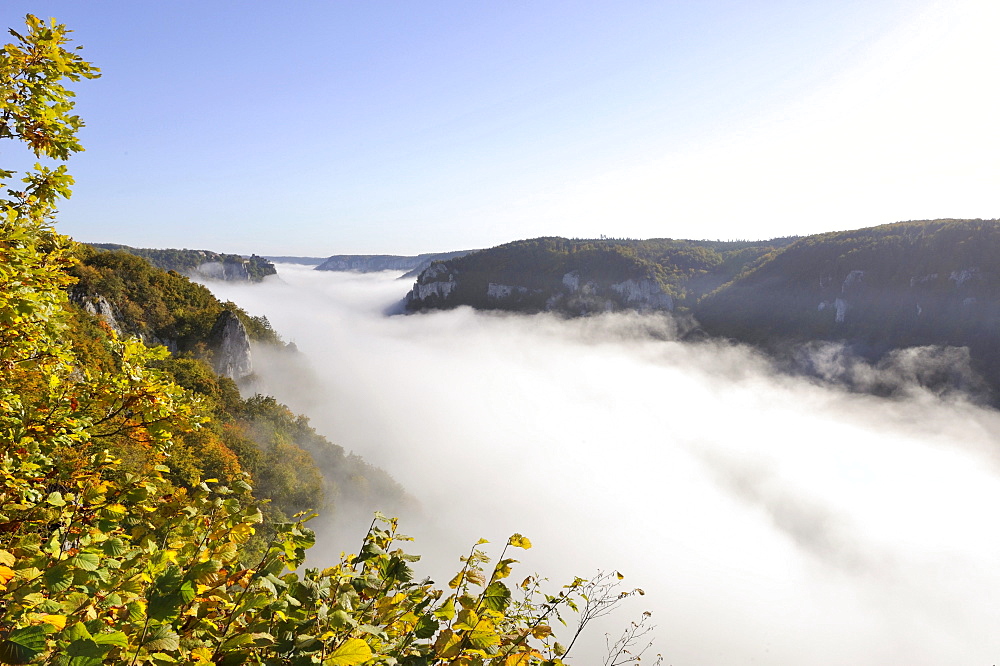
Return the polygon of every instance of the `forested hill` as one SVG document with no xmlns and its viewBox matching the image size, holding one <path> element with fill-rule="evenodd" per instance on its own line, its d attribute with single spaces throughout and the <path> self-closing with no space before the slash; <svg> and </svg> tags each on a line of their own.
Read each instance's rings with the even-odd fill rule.
<svg viewBox="0 0 1000 666">
<path fill-rule="evenodd" d="M 274 263 L 286 263 L 293 264 L 317 266 L 323 263 L 327 259 L 320 257 L 284 256 L 264 256 L 263 258 Z"/>
<path fill-rule="evenodd" d="M 409 311 L 460 306 L 528 312 L 553 311 L 573 315 L 628 309 L 692 313 L 705 333 L 758 345 L 781 354 L 801 343 L 840 340 L 867 359 L 877 360 L 900 348 L 932 346 L 968 349 L 974 369 L 1000 390 L 1000 222 L 993 220 L 945 220 L 902 222 L 864 229 L 758 242 L 719 242 L 660 239 L 644 241 L 541 239 L 519 241 L 433 265 L 420 275 L 406 299 Z"/>
<path fill-rule="evenodd" d="M 996 220 L 936 220 L 898 223 L 851 231 L 828 233 L 803 238 L 699 301 L 694 311 L 706 332 L 771 347 L 791 341 L 842 340 L 873 358 L 892 349 L 925 345 L 944 345 L 968 348 L 978 369 L 996 385 L 1000 385 L 1000 223 Z"/>
<path fill-rule="evenodd" d="M 790 238 L 748 242 L 700 241 L 665 239 L 637 240 L 580 240 L 551 237 L 514 242 L 434 264 L 420 274 L 407 299 L 407 308 L 412 311 L 430 308 L 448 308 L 465 305 L 483 309 L 498 309 L 528 312 L 556 311 L 574 315 L 623 309 L 654 309 L 671 310 L 688 308 L 702 295 L 730 280 L 742 271 L 765 259 L 794 240 Z"/>
<path fill-rule="evenodd" d="M 271 500 L 268 506 L 274 520 L 286 520 L 299 511 L 325 509 L 329 515 L 345 502 L 353 507 L 398 507 L 409 501 L 403 489 L 380 469 L 371 466 L 315 432 L 305 417 L 296 415 L 274 399 L 260 395 L 242 398 L 236 382 L 252 371 L 251 358 L 232 360 L 233 353 L 251 354 L 248 343 L 285 348 L 265 317 L 250 315 L 234 304 L 220 302 L 208 289 L 179 274 L 158 269 L 141 256 L 121 251 L 101 251 L 82 244 L 76 246 L 77 262 L 68 269 L 76 283 L 69 287 L 73 321 L 72 338 L 78 357 L 90 368 L 112 367 L 116 361 L 108 350 L 113 330 L 116 337 L 136 336 L 149 345 L 165 345 L 171 353 L 155 365 L 176 383 L 200 397 L 212 418 L 197 430 L 177 433 L 168 466 L 177 483 L 190 484 L 209 477 L 232 484 L 243 471 L 250 475 L 257 498 Z M 230 351 L 219 329 L 228 321 L 244 339 L 244 348 Z M 128 433 L 107 441 L 129 459 L 138 457 Z M 244 370 L 232 378 L 219 371 L 236 366 Z"/>
<path fill-rule="evenodd" d="M 408 271 L 407 275 L 415 275 L 427 268 L 433 261 L 442 261 L 466 255 L 472 251 L 465 250 L 440 253 L 429 253 L 411 256 L 397 255 L 332 255 L 318 265 L 315 270 L 349 272 L 374 272 L 391 270 L 396 271 Z"/>
<path fill-rule="evenodd" d="M 207 250 L 136 248 L 124 245 L 108 243 L 90 243 L 92 247 L 105 250 L 125 252 L 143 257 L 153 265 L 164 270 L 173 270 L 186 275 L 203 278 L 233 281 L 245 281 L 258 282 L 267 276 L 276 274 L 276 269 L 268 259 L 255 255 L 248 257 L 231 254 L 223 254 Z"/>
</svg>

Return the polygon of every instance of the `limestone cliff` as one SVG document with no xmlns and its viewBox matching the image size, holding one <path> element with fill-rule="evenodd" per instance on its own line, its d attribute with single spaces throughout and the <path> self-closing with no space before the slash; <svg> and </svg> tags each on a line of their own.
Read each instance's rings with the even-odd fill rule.
<svg viewBox="0 0 1000 666">
<path fill-rule="evenodd" d="M 116 316 L 112 304 L 102 295 L 81 295 L 71 291 L 70 296 L 71 300 L 79 305 L 87 312 L 98 317 L 114 331 L 117 335 L 122 335 L 123 329 Z"/>
<path fill-rule="evenodd" d="M 249 336 L 245 327 L 237 315 L 229 310 L 223 310 L 216 321 L 210 336 L 214 348 L 213 364 L 215 369 L 219 374 L 235 380 L 239 380 L 251 374 L 253 370 Z"/>
</svg>

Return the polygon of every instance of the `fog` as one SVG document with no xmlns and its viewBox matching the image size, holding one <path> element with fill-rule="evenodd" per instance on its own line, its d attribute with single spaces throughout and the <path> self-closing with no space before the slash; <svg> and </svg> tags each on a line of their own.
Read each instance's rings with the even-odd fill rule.
<svg viewBox="0 0 1000 666">
<path fill-rule="evenodd" d="M 913 387 L 905 398 L 877 398 L 778 373 L 768 361 L 741 345 L 675 342 L 673 320 L 658 316 L 618 315 L 572 320 L 477 313 L 467 309 L 411 316 L 385 316 L 410 286 L 387 275 L 331 273 L 284 265 L 261 285 L 211 283 L 214 293 L 268 319 L 280 334 L 299 348 L 301 364 L 254 349 L 260 386 L 308 417 L 319 432 L 391 473 L 421 504 L 401 515 L 401 530 L 417 538 L 409 549 L 427 556 L 424 570 L 443 584 L 459 566 L 458 559 L 479 536 L 500 544 L 514 531 L 530 536 L 535 545 L 514 575 L 540 572 L 559 584 L 601 569 L 617 569 L 647 593 L 616 618 L 621 626 L 647 608 L 654 613 L 658 650 L 670 664 L 887 664 L 995 663 L 1000 654 L 1000 528 L 994 514 L 1000 506 L 998 414 L 954 395 L 942 398 Z M 346 526 L 321 521 L 317 559 L 355 548 L 368 523 Z M 602 663 L 600 630 L 575 657 L 578 664 Z M 867 367 L 903 383 L 914 372 Z M 908 353 L 905 364 L 912 370 L 921 355 Z"/>
</svg>

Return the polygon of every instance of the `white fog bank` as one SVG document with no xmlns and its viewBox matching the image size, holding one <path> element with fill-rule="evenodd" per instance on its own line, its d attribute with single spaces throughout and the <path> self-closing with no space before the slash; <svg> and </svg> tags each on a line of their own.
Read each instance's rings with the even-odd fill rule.
<svg viewBox="0 0 1000 666">
<path fill-rule="evenodd" d="M 420 515 L 402 516 L 402 531 L 418 538 L 410 548 L 429 557 L 428 568 L 439 581 L 479 536 L 500 543 L 517 530 L 536 544 L 520 573 L 540 572 L 561 583 L 599 568 L 620 570 L 647 593 L 619 623 L 648 608 L 657 624 L 657 647 L 668 664 L 993 664 L 1000 656 L 1000 527 L 994 516 L 1000 504 L 1000 417 L 994 411 L 920 394 L 904 402 L 851 394 L 774 373 L 763 359 L 741 346 L 670 342 L 670 320 L 624 315 L 565 321 L 552 317 L 488 315 L 466 309 L 415 316 L 382 315 L 410 286 L 389 276 L 321 272 L 285 265 L 262 285 L 211 284 L 212 291 L 256 315 L 265 314 L 284 339 L 294 341 L 314 373 L 310 380 L 272 363 L 260 349 L 255 360 L 265 389 L 308 417 L 321 434 L 390 472 L 423 505 Z M 353 548 L 366 523 L 347 535 L 324 535 L 328 549 Z M 600 663 L 596 637 L 574 663 Z"/>
</svg>

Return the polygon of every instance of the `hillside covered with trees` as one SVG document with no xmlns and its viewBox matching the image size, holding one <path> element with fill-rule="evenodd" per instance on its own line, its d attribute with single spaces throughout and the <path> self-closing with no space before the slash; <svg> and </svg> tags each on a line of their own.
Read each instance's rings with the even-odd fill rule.
<svg viewBox="0 0 1000 666">
<path fill-rule="evenodd" d="M 876 362 L 903 348 L 930 347 L 966 354 L 973 370 L 1000 396 L 1000 229 L 998 220 L 932 220 L 894 223 L 871 228 L 757 242 L 721 242 L 677 240 L 576 240 L 545 238 L 510 243 L 431 266 L 420 275 L 406 299 L 408 311 L 469 306 L 480 309 L 525 312 L 550 311 L 574 316 L 621 310 L 660 311 L 694 315 L 699 333 L 754 344 L 786 361 L 806 344 L 822 341 L 843 343 L 851 353 Z M 919 382 L 970 384 L 970 380 L 942 361 Z M 797 370 L 808 370 L 796 357 Z"/>
<path fill-rule="evenodd" d="M 518 241 L 434 264 L 420 274 L 407 299 L 407 308 L 411 311 L 433 308 L 449 308 L 466 305 L 482 309 L 496 309 L 526 312 L 554 311 L 574 315 L 625 309 L 683 310 L 692 306 L 698 297 L 730 280 L 740 272 L 790 243 L 793 239 L 779 239 L 763 242 L 696 241 L 667 239 L 633 240 L 573 240 L 555 237 Z"/>
<path fill-rule="evenodd" d="M 259 282 L 266 276 L 277 274 L 274 265 L 267 259 L 254 254 L 249 257 L 230 254 L 223 254 L 206 250 L 136 248 L 124 245 L 108 243 L 93 243 L 89 246 L 99 249 L 117 251 L 135 255 L 144 258 L 152 265 L 165 270 L 170 270 L 187 275 L 213 279 Z"/>
<path fill-rule="evenodd" d="M 316 536 L 304 525 L 309 513 L 340 493 L 353 493 L 356 474 L 376 479 L 379 472 L 349 459 L 281 405 L 263 395 L 242 399 L 234 383 L 214 373 L 207 360 L 212 350 L 202 336 L 213 314 L 233 308 L 177 275 L 156 270 L 140 257 L 82 247 L 53 228 L 58 201 L 68 198 L 73 181 L 65 166 L 37 166 L 16 180 L 14 171 L 0 170 L 0 638 L 0 663 L 117 664 L 402 664 L 560 664 L 568 650 L 554 641 L 551 625 L 565 609 L 581 604 L 581 624 L 632 592 L 617 589 L 616 575 L 589 581 L 577 579 L 549 594 L 533 576 L 510 587 L 511 549 L 529 548 L 529 539 L 511 535 L 492 567 L 480 542 L 465 557 L 460 571 L 445 589 L 415 578 L 414 557 L 401 549 L 394 519 L 376 517 L 357 553 L 323 570 L 301 568 Z M 68 30 L 30 15 L 0 54 L 0 136 L 54 165 L 82 149 L 75 135 L 82 124 L 65 83 L 98 77 L 99 71 L 68 46 Z M 338 490 L 318 472 L 316 460 L 351 470 Z M 259 341 L 276 340 L 267 324 L 236 311 Z M 109 324 L 109 311 L 117 312 L 118 331 Z M 639 628 L 623 638 L 630 647 Z"/>
<path fill-rule="evenodd" d="M 776 350 L 791 343 L 820 340 L 845 342 L 855 351 L 874 360 L 897 348 L 926 346 L 968 348 L 974 366 L 994 388 L 1000 388 L 1000 224 L 993 220 L 935 220 L 897 223 L 850 231 L 821 234 L 801 239 L 702 299 L 693 311 L 706 331 Z"/>
</svg>

